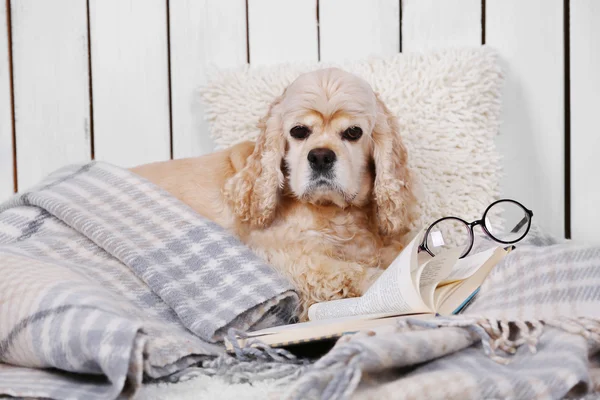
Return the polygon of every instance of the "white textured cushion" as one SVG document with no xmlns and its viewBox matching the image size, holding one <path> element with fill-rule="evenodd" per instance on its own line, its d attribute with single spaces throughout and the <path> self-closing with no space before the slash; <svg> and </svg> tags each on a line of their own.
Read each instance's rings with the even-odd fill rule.
<svg viewBox="0 0 600 400">
<path fill-rule="evenodd" d="M 494 143 L 499 127 L 502 75 L 494 51 L 485 47 L 465 48 L 422 53 L 409 53 L 344 63 L 287 64 L 264 67 L 245 66 L 237 69 L 214 69 L 207 84 L 200 91 L 206 104 L 210 133 L 218 148 L 223 148 L 244 140 L 254 139 L 258 136 L 257 122 L 265 113 L 271 101 L 283 92 L 284 88 L 301 73 L 324 67 L 336 66 L 357 74 L 367 80 L 389 108 L 399 119 L 402 137 L 409 151 L 409 164 L 420 186 L 421 225 L 433 222 L 437 218 L 453 215 L 469 220 L 479 219 L 485 209 L 498 196 L 500 175 L 500 158 Z"/>
</svg>

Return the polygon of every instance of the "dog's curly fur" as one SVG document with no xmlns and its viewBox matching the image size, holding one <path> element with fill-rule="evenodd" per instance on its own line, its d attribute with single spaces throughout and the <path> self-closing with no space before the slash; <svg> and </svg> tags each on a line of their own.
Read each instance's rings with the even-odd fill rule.
<svg viewBox="0 0 600 400">
<path fill-rule="evenodd" d="M 261 132 L 255 143 L 245 142 L 218 153 L 193 159 L 171 161 L 138 167 L 134 171 L 163 187 L 204 215 L 229 229 L 279 271 L 292 280 L 301 297 L 300 318 L 306 320 L 308 307 L 313 303 L 361 295 L 380 271 L 386 268 L 402 248 L 403 240 L 414 218 L 415 197 L 413 193 L 411 173 L 407 166 L 407 151 L 402 141 L 396 118 L 363 79 L 338 69 L 324 69 L 301 75 L 272 104 L 259 125 Z M 337 157 L 326 175 L 317 172 L 306 156 L 315 148 L 331 150 Z M 348 140 L 343 132 L 350 127 L 361 127 L 362 135 L 358 140 Z M 291 137 L 291 129 L 299 126 L 309 132 L 306 138 Z"/>
</svg>

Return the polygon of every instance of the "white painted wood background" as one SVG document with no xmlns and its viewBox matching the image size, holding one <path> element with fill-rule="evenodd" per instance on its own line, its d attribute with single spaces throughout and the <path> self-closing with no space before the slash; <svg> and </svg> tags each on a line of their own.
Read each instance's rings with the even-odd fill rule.
<svg viewBox="0 0 600 400">
<path fill-rule="evenodd" d="M 167 13 L 166 0 L 89 0 L 92 85 L 93 90 L 94 154 L 96 159 L 128 167 L 159 160 L 165 160 L 171 158 L 170 139 L 170 124 Z"/>
<path fill-rule="evenodd" d="M 16 168 L 19 186 L 26 188 L 38 182 L 40 178 L 65 164 L 89 160 L 91 140 L 90 100 L 88 86 L 88 61 L 86 2 L 82 0 L 55 0 L 44 2 L 33 0 L 11 0 L 12 37 L 12 54 L 16 143 Z"/>
<path fill-rule="evenodd" d="M 478 46 L 484 43 L 498 50 L 506 73 L 503 103 L 503 122 L 497 144 L 504 157 L 503 196 L 517 198 L 534 210 L 537 221 L 557 236 L 569 235 L 580 240 L 599 242 L 594 232 L 600 221 L 600 187 L 596 184 L 600 158 L 595 155 L 600 143 L 600 129 L 594 118 L 600 109 L 600 0 L 326 0 L 10 0 L 0 10 L 0 201 L 8 197 L 15 189 L 24 190 L 63 164 L 93 159 L 105 160 L 126 167 L 147 162 L 200 155 L 213 151 L 197 90 L 206 79 L 206 65 L 228 66 L 303 61 L 329 61 L 453 46 Z"/>
<path fill-rule="evenodd" d="M 505 177 L 502 183 L 502 191 L 506 196 L 521 199 L 526 204 L 530 204 L 538 220 L 543 222 L 545 228 L 558 235 L 563 235 L 565 224 L 565 135 L 564 116 L 565 112 L 564 77 L 563 0 L 486 0 L 486 43 L 499 50 L 506 73 L 506 80 L 503 93 L 503 124 L 498 141 L 499 150 L 505 158 L 504 165 Z M 600 223 L 600 212 L 596 215 Z"/>
<path fill-rule="evenodd" d="M 600 0 L 578 0 L 572 2 L 571 9 L 570 53 L 571 89 L 571 210 L 573 237 L 599 242 L 597 227 L 600 220 L 600 170 L 600 160 L 598 154 L 600 147 L 600 124 L 597 118 L 600 114 Z"/>
</svg>

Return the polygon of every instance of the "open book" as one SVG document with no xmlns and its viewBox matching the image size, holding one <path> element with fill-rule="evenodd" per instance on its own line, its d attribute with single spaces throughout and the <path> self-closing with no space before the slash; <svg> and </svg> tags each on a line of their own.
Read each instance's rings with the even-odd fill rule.
<svg viewBox="0 0 600 400">
<path fill-rule="evenodd" d="M 421 231 L 378 278 L 361 297 L 336 300 L 314 304 L 308 309 L 308 316 L 311 321 L 343 317 L 376 314 L 393 314 L 398 315 L 427 313 L 449 315 L 459 313 L 478 291 L 480 286 L 493 268 L 510 251 L 500 246 L 496 246 L 485 251 L 460 259 L 464 248 L 460 247 L 447 250 L 432 258 L 428 253 L 417 251 L 425 231 Z"/>
<path fill-rule="evenodd" d="M 312 321 L 273 327 L 246 333 L 247 338 L 243 338 L 237 337 L 238 344 L 243 347 L 249 341 L 257 339 L 261 342 L 272 347 L 287 347 L 320 341 L 325 341 L 338 338 L 344 335 L 351 334 L 364 330 L 371 329 L 385 325 L 393 324 L 399 320 L 409 318 L 418 318 L 422 319 L 433 318 L 434 314 L 399 315 L 393 314 L 375 314 L 337 318 L 320 321 Z M 227 340 L 225 343 L 227 351 L 232 351 L 233 348 Z"/>
<path fill-rule="evenodd" d="M 362 297 L 337 300 L 314 304 L 308 309 L 309 322 L 275 327 L 247 333 L 248 339 L 237 338 L 240 345 L 244 345 L 246 341 L 256 339 L 273 347 L 283 347 L 337 338 L 343 335 L 392 323 L 400 319 L 411 318 L 427 319 L 439 315 L 447 315 L 459 313 L 478 291 L 481 285 L 493 268 L 509 251 L 500 246 L 460 259 L 463 248 L 450 249 L 434 257 L 418 250 L 424 231 L 421 231 L 378 278 Z M 231 345 L 226 343 L 227 350 L 232 351 Z"/>
</svg>

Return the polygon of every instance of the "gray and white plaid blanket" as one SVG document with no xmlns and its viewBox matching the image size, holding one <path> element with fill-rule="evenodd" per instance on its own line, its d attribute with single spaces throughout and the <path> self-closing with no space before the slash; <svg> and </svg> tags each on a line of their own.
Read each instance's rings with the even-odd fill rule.
<svg viewBox="0 0 600 400">
<path fill-rule="evenodd" d="M 260 261 L 241 243 L 150 183 L 124 170 L 102 163 L 91 163 L 59 170 L 36 187 L 0 206 L 0 394 L 23 397 L 106 399 L 134 394 L 143 380 L 191 378 L 197 372 L 223 376 L 235 381 L 281 378 L 278 382 L 292 385 L 275 391 L 287 398 L 359 399 L 408 398 L 447 399 L 554 399 L 589 396 L 600 391 L 600 247 L 561 242 L 535 231 L 495 268 L 464 315 L 425 321 L 417 319 L 340 339 L 333 349 L 314 363 L 296 359 L 284 351 L 263 347 L 237 349 L 237 357 L 226 356 L 219 342 L 230 328 L 245 330 L 285 323 L 292 317 L 298 301 L 288 282 Z"/>
<path fill-rule="evenodd" d="M 259 352 L 236 346 L 238 358 L 246 358 L 246 379 L 279 378 L 271 393 L 286 399 L 347 399 L 368 400 L 391 399 L 527 399 L 600 398 L 600 246 L 579 245 L 568 241 L 558 241 L 534 228 L 527 240 L 522 243 L 497 266 L 482 286 L 477 297 L 462 315 L 425 320 L 414 319 L 345 337 L 339 340 L 330 352 L 313 363 L 302 363 L 292 355 L 264 347 Z M 240 381 L 235 374 L 228 374 L 232 381 Z M 260 374 L 251 375 L 253 370 L 259 370 Z"/>
<path fill-rule="evenodd" d="M 107 399 L 134 394 L 144 380 L 170 377 L 191 365 L 213 359 L 225 351 L 219 342 L 230 327 L 245 330 L 287 323 L 294 315 L 298 299 L 290 284 L 233 237 L 151 183 L 125 170 L 103 163 L 94 162 L 65 168 L 53 173 L 39 185 L 0 206 L 0 395 L 65 399 Z"/>
<path fill-rule="evenodd" d="M 298 366 L 296 373 L 302 376 L 284 393 L 286 398 L 359 399 L 529 399 L 596 398 L 600 392 L 600 247 L 573 244 L 567 241 L 557 241 L 534 230 L 526 242 L 522 243 L 497 266 L 482 286 L 477 297 L 462 315 L 425 321 L 416 319 L 342 338 L 329 353 L 310 366 Z"/>
</svg>

